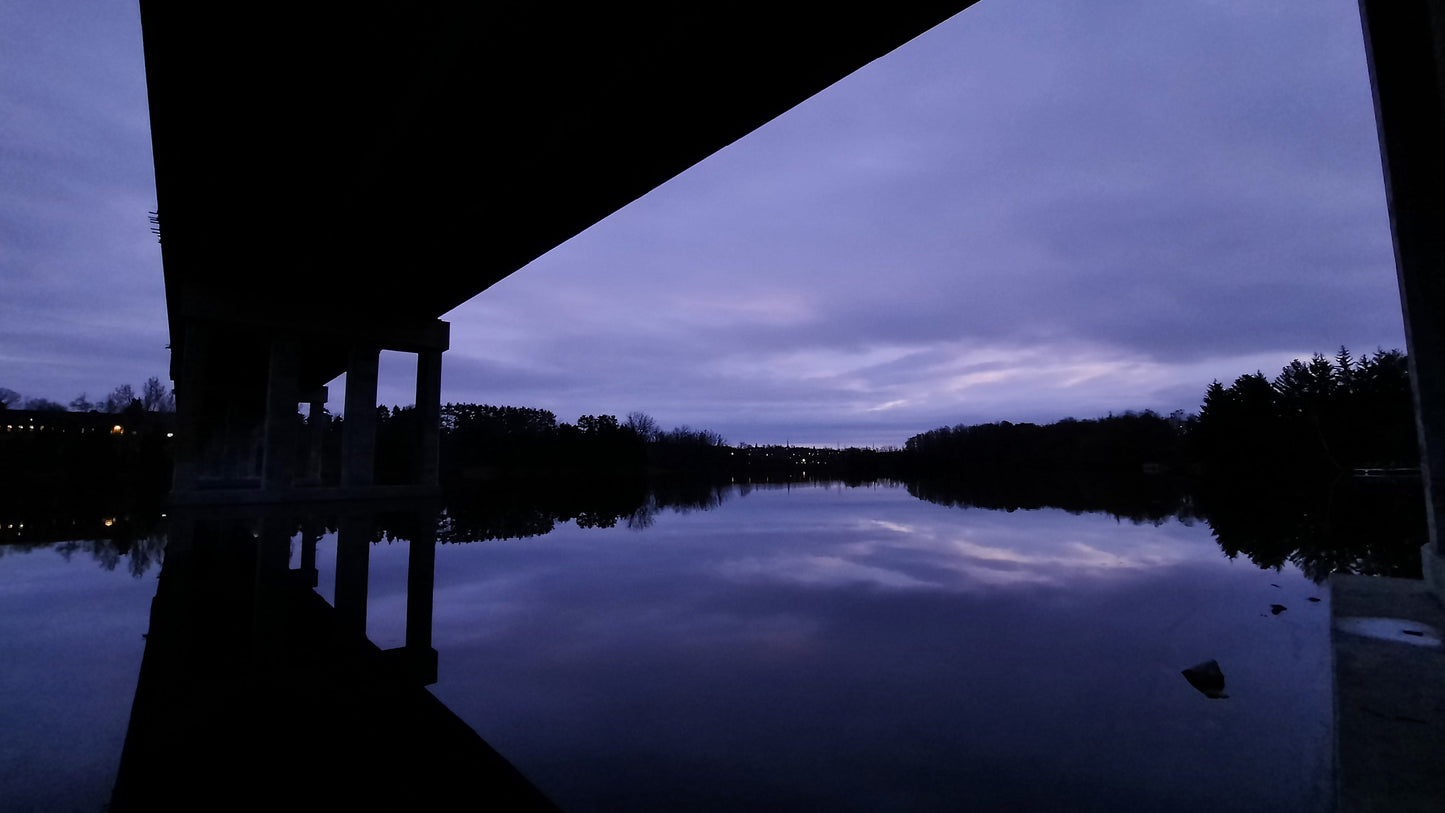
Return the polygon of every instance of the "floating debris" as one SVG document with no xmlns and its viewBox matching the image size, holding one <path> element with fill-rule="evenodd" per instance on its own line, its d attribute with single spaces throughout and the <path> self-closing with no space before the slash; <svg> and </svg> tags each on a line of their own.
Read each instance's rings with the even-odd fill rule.
<svg viewBox="0 0 1445 813">
<path fill-rule="evenodd" d="M 1308 597 L 1307 600 L 1314 603 L 1317 603 L 1321 601 L 1321 599 L 1317 597 Z"/>
<path fill-rule="evenodd" d="M 1210 660 L 1180 672 L 1192 686 L 1210 699 L 1226 699 L 1230 696 L 1224 693 L 1225 684 L 1225 678 L 1216 660 Z"/>
<path fill-rule="evenodd" d="M 1270 608 L 1271 614 L 1278 615 L 1286 610 L 1288 608 L 1284 605 L 1278 604 L 1272 604 Z"/>
</svg>

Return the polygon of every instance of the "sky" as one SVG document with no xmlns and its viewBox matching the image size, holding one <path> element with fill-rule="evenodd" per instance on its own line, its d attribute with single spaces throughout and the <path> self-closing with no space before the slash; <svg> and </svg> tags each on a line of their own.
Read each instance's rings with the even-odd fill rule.
<svg viewBox="0 0 1445 813">
<path fill-rule="evenodd" d="M 1405 346 L 1360 22 L 1355 0 L 984 0 L 666 183 L 450 313 L 452 348 L 444 358 L 443 400 L 541 407 L 570 422 L 582 414 L 648 412 L 662 425 L 713 429 L 732 442 L 900 446 L 909 436 L 946 424 L 1095 417 L 1128 409 L 1197 410 L 1206 385 L 1346 345 L 1356 353 Z M 10 0 L 0 5 L 0 387 L 63 402 L 168 374 L 168 342 L 160 253 L 145 216 L 156 207 L 138 11 L 132 2 Z M 412 375 L 405 356 L 384 353 L 380 401 L 409 404 Z M 340 411 L 340 381 L 329 406 Z"/>
</svg>

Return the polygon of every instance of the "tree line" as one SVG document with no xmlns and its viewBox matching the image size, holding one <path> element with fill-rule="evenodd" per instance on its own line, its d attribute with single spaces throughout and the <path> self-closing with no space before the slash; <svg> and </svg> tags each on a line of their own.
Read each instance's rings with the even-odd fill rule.
<svg viewBox="0 0 1445 813">
<path fill-rule="evenodd" d="M 174 394 L 156 377 L 151 377 L 142 385 L 139 396 L 129 384 L 119 385 L 107 395 L 96 401 L 90 400 L 86 392 L 82 392 L 67 405 L 42 397 L 26 398 L 13 389 L 0 387 L 0 410 L 20 409 L 31 411 L 54 412 L 98 412 L 116 414 L 132 409 L 150 412 L 175 412 Z"/>
<path fill-rule="evenodd" d="M 915 474 L 944 477 L 977 475 L 1002 476 L 1055 472 L 1121 474 L 1176 472 L 1208 477 L 1329 476 L 1358 469 L 1406 469 L 1418 467 L 1419 457 L 1407 360 L 1403 352 L 1381 350 L 1356 360 L 1344 346 L 1332 359 L 1317 353 L 1308 361 L 1293 360 L 1271 380 L 1261 372 L 1241 376 L 1228 386 L 1216 380 L 1205 391 L 1198 415 L 1177 411 L 1166 417 L 1149 410 L 1086 420 L 1066 419 L 1046 425 L 1007 422 L 942 427 L 913 436 L 905 443 L 906 467 Z"/>
</svg>

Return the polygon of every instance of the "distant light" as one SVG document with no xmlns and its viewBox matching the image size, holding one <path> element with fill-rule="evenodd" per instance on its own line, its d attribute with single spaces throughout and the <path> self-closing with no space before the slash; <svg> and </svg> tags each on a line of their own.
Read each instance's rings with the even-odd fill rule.
<svg viewBox="0 0 1445 813">
<path fill-rule="evenodd" d="M 111 434 L 123 434 L 125 429 L 120 425 L 114 425 L 111 429 Z"/>
<path fill-rule="evenodd" d="M 112 527 L 115 523 L 115 518 L 107 518 L 103 520 L 104 527 Z"/>
<path fill-rule="evenodd" d="M 166 435 L 167 438 L 172 438 L 174 437 L 174 433 L 169 431 Z"/>
</svg>

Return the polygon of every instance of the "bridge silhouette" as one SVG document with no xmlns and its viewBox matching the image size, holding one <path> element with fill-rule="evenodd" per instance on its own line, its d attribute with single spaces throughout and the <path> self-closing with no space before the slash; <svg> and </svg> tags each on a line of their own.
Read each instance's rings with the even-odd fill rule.
<svg viewBox="0 0 1445 813">
<path fill-rule="evenodd" d="M 174 495 L 181 502 L 222 502 L 416 495 L 436 487 L 441 355 L 449 346 L 448 326 L 439 317 L 601 219 L 858 68 L 972 4 L 973 0 L 932 0 L 849 11 L 826 3 L 575 4 L 565 10 L 537 3 L 355 4 L 323 8 L 307 4 L 249 4 L 243 8 L 156 2 L 141 3 L 178 422 Z M 377 354 L 384 349 L 416 354 L 422 461 L 411 486 L 382 488 L 373 482 Z M 341 482 L 324 484 L 295 417 L 298 403 L 325 404 L 327 382 L 346 373 Z"/>
</svg>

